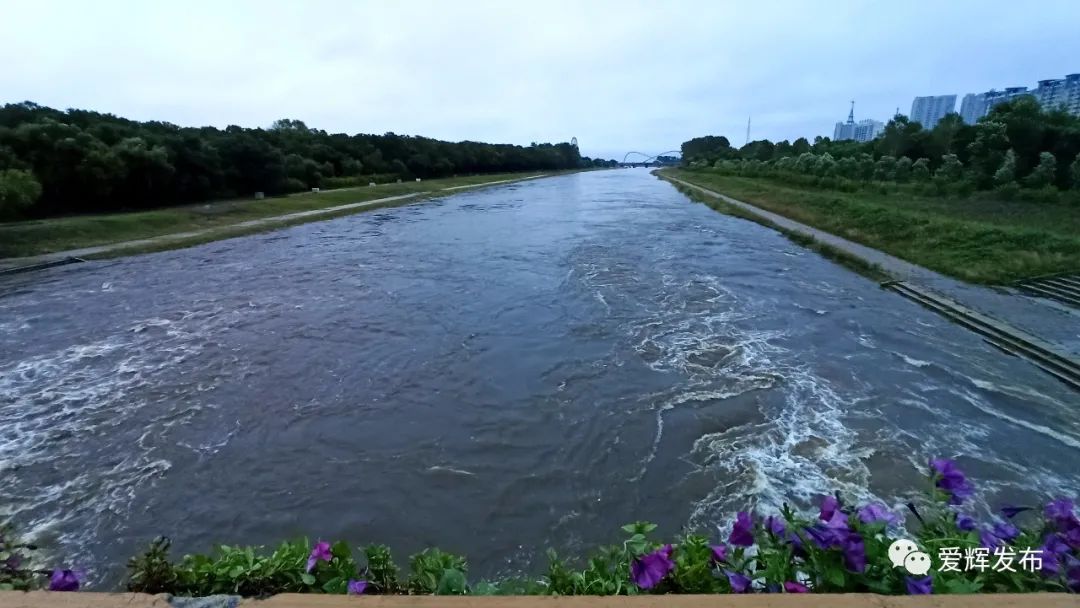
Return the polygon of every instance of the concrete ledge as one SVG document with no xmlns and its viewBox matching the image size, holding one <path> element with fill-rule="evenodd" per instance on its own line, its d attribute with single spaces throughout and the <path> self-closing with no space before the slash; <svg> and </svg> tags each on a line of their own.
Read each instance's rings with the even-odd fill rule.
<svg viewBox="0 0 1080 608">
<path fill-rule="evenodd" d="M 1039 593 L 1026 594 L 1005 594 L 926 596 L 885 596 L 869 594 L 834 594 L 673 595 L 619 596 L 473 596 L 459 597 L 437 596 L 352 596 L 305 594 L 283 594 L 264 599 L 247 599 L 239 601 L 238 605 L 247 608 L 434 608 L 718 608 L 1021 608 L 1080 608 L 1080 595 Z M 21 592 L 0 592 L 0 608 L 170 608 L 170 596 L 123 593 L 81 593 Z"/>
</svg>

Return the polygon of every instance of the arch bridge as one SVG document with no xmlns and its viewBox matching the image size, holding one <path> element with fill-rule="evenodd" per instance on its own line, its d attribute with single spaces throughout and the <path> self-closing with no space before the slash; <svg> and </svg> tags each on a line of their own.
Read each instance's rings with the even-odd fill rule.
<svg viewBox="0 0 1080 608">
<path fill-rule="evenodd" d="M 652 155 L 636 151 L 630 151 L 625 154 L 620 166 L 629 167 L 639 167 L 660 166 L 674 164 L 681 158 L 681 150 L 669 150 Z"/>
</svg>

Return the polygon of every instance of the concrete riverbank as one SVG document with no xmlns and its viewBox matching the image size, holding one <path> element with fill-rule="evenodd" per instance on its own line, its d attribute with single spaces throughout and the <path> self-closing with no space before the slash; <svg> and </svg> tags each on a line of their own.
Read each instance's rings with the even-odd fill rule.
<svg viewBox="0 0 1080 608">
<path fill-rule="evenodd" d="M 719 200 L 782 230 L 807 237 L 874 267 L 897 282 L 909 283 L 944 296 L 942 303 L 962 316 L 989 318 L 994 331 L 1002 331 L 1012 339 L 1036 346 L 1075 370 L 1080 367 L 1080 312 L 1052 301 L 1027 297 L 1014 290 L 988 288 L 964 283 L 880 251 L 835 235 L 673 176 L 655 173 L 661 178 Z M 1027 357 L 1026 353 L 1005 349 L 1014 354 Z"/>
</svg>

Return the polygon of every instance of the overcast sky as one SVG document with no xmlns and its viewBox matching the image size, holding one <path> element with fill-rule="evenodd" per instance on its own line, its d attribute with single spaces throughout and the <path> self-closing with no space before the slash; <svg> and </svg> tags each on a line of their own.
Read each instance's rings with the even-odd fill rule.
<svg viewBox="0 0 1080 608">
<path fill-rule="evenodd" d="M 661 153 L 696 135 L 725 134 L 738 146 L 744 142 L 748 114 L 752 116 L 751 138 L 788 139 L 832 134 L 833 124 L 847 116 L 849 100 L 856 99 L 856 118 L 888 119 L 898 107 L 906 114 L 915 95 L 979 92 L 1080 72 L 1080 0 L 1053 2 L 910 0 L 905 2 L 835 1 L 615 1 L 506 0 L 497 2 L 321 1 L 46 2 L 0 0 L 0 102 L 32 101 L 57 108 L 87 108 L 142 120 L 157 119 L 183 125 L 266 126 L 279 117 L 297 118 L 326 131 L 416 134 L 444 139 L 520 143 L 578 139 L 584 155 L 621 158 L 627 150 Z"/>
</svg>

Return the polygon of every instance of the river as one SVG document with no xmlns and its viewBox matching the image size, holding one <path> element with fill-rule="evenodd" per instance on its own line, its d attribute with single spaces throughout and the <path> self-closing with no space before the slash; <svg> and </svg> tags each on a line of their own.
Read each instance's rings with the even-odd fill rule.
<svg viewBox="0 0 1080 608">
<path fill-rule="evenodd" d="M 409 553 L 430 544 L 469 555 L 472 576 L 542 570 L 546 546 L 570 552 L 618 539 L 618 525 L 641 518 L 657 522 L 668 535 L 689 527 L 714 534 L 737 509 L 794 503 L 804 507 L 834 488 L 853 498 L 901 504 L 921 488 L 928 457 L 953 456 L 977 483 L 976 504 L 1028 503 L 1080 488 L 1080 418 L 1076 394 L 1023 360 L 1001 353 L 971 333 L 754 223 L 716 213 L 642 170 L 611 170 L 540 179 L 180 250 L 70 266 L 0 278 L 0 512 L 89 572 L 99 589 L 120 585 L 124 561 L 159 533 L 172 537 L 177 553 L 209 550 L 214 543 L 273 543 L 292 536 L 390 543 L 403 566 Z"/>
</svg>

